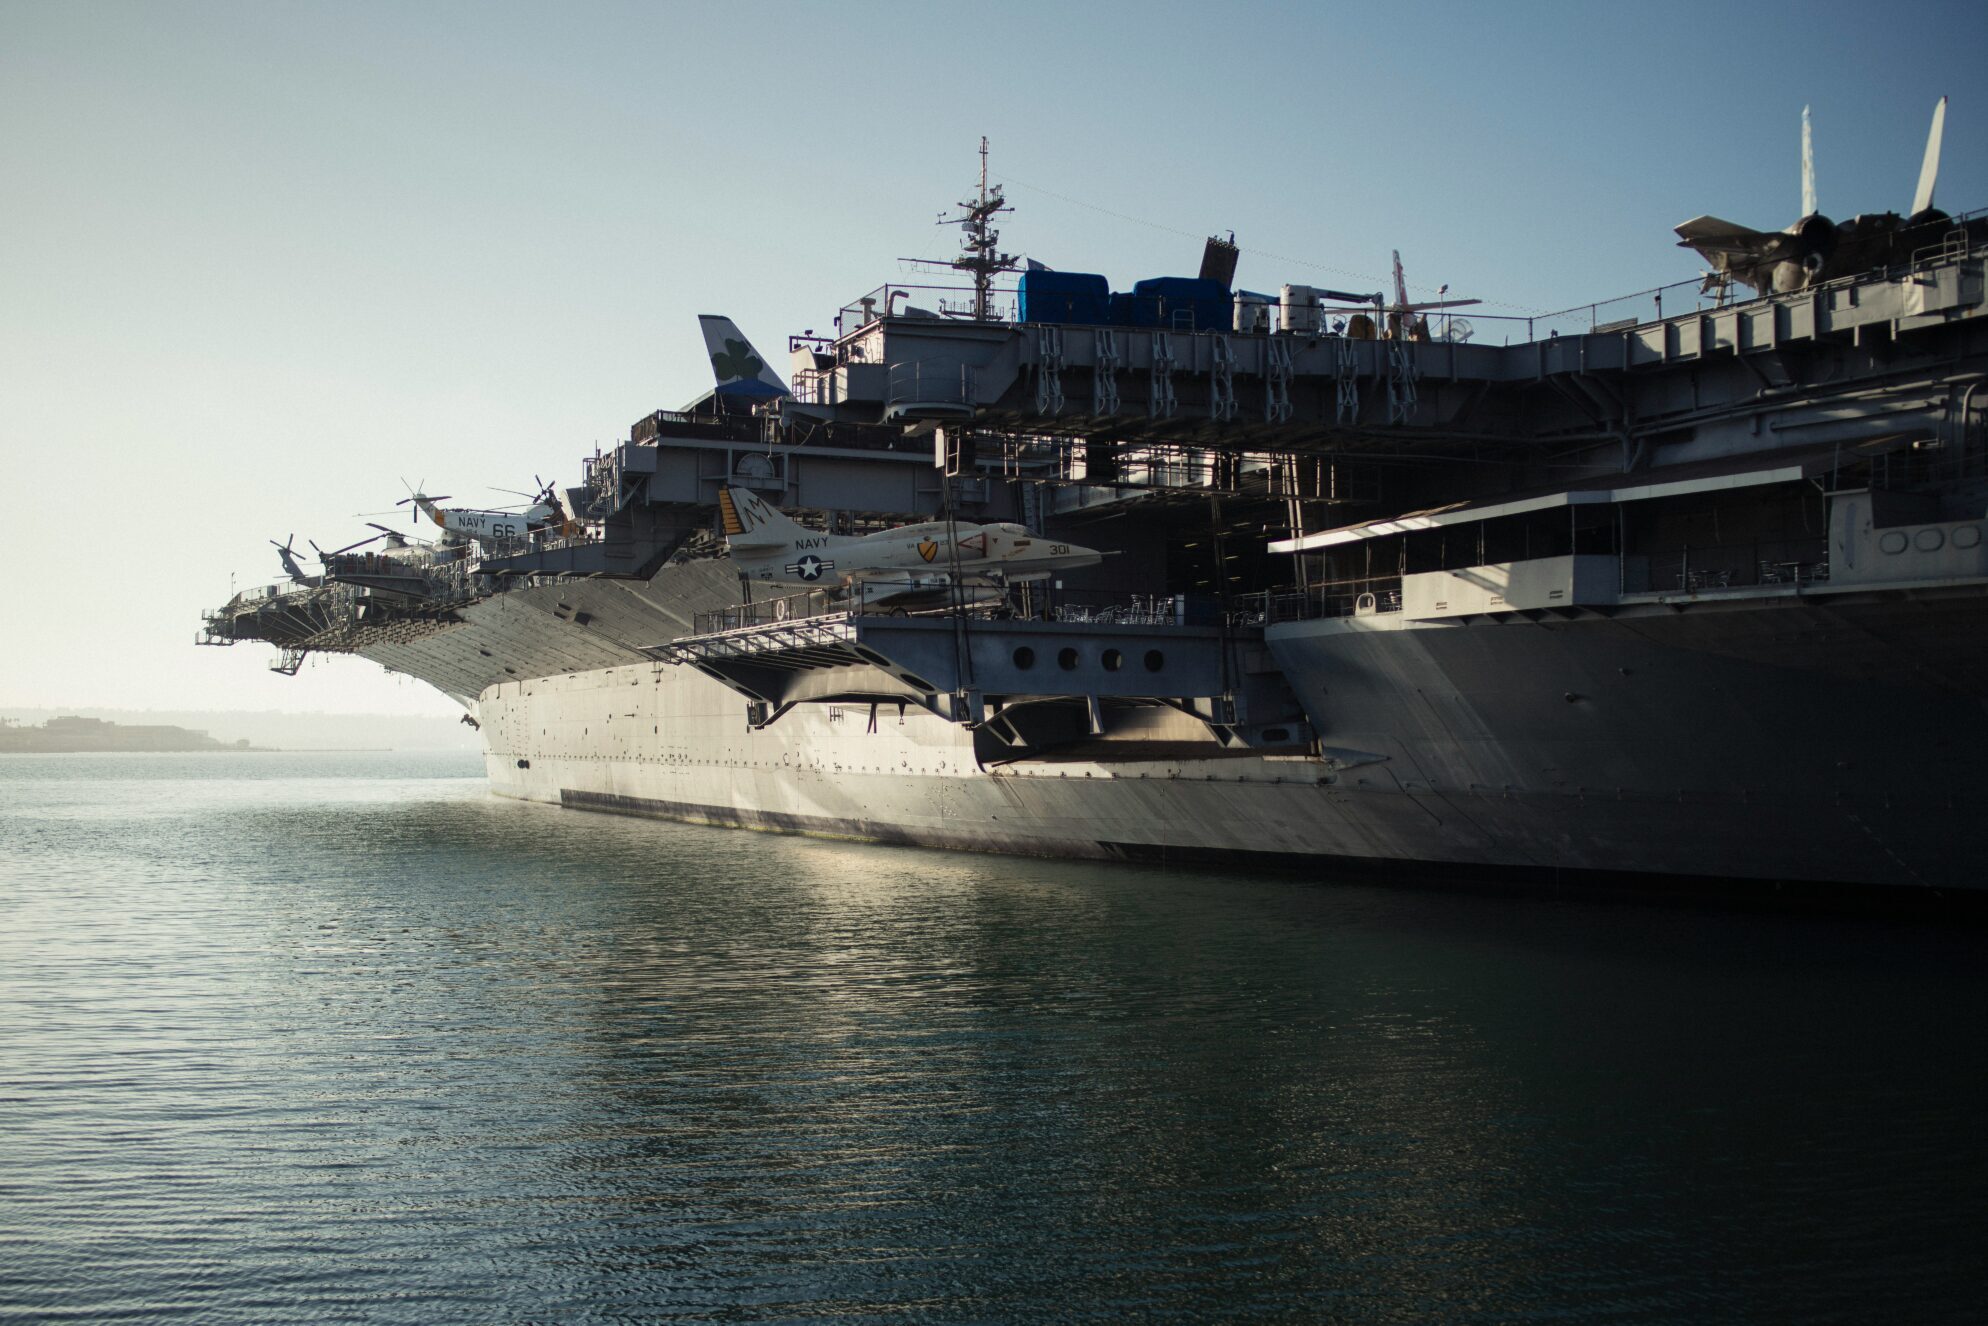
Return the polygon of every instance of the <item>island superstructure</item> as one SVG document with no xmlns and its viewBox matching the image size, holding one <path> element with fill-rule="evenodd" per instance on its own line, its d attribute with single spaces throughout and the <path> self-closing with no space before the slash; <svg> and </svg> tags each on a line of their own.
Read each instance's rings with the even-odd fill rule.
<svg viewBox="0 0 1988 1326">
<path fill-rule="evenodd" d="M 1033 269 L 961 292 L 887 285 L 841 309 L 833 335 L 792 337 L 787 382 L 723 319 L 706 320 L 718 387 L 686 408 L 645 413 L 530 530 L 324 557 L 322 573 L 239 595 L 207 616 L 202 642 L 270 641 L 289 672 L 311 651 L 354 652 L 454 695 L 481 727 L 498 795 L 701 823 L 1000 852 L 1145 860 L 1356 860 L 1594 879 L 1717 877 L 1739 895 L 1783 883 L 1978 890 L 1988 861 L 1988 647 L 1988 334 L 1982 218 L 1911 218 L 1928 244 L 1872 268 L 1749 299 L 1679 287 L 1527 320 L 1284 285 L 1262 295 L 1233 287 L 1234 245 L 1211 239 L 1199 276 L 1156 278 L 1117 292 L 1099 275 Z M 918 524 L 931 572 L 845 576 L 800 554 L 755 585 L 727 549 L 727 512 L 747 498 L 839 541 Z M 993 527 L 1097 556 L 1038 579 L 969 573 L 974 534 Z M 987 209 L 968 238 L 994 256 Z"/>
</svg>

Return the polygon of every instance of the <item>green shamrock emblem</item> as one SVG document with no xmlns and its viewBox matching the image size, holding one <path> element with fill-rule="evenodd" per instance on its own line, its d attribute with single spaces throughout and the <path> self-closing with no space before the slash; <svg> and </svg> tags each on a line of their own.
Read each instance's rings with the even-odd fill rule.
<svg viewBox="0 0 1988 1326">
<path fill-rule="evenodd" d="M 764 365 L 747 343 L 736 339 L 726 338 L 725 350 L 712 356 L 713 369 L 721 382 L 737 378 L 757 378 Z"/>
</svg>

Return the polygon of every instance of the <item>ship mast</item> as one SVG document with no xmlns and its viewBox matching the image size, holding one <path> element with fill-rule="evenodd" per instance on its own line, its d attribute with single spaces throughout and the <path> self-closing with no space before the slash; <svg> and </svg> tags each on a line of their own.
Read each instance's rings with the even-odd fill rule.
<svg viewBox="0 0 1988 1326">
<path fill-rule="evenodd" d="M 977 197 L 960 202 L 962 215 L 940 218 L 939 224 L 962 226 L 962 253 L 949 265 L 973 275 L 975 292 L 973 318 L 986 322 L 993 317 L 991 295 L 993 279 L 997 274 L 1014 268 L 1019 261 L 1017 256 L 998 252 L 999 232 L 989 223 L 996 215 L 1014 210 L 1006 204 L 999 183 L 990 187 L 988 180 L 988 139 L 983 135 L 980 142 L 980 177 Z"/>
</svg>

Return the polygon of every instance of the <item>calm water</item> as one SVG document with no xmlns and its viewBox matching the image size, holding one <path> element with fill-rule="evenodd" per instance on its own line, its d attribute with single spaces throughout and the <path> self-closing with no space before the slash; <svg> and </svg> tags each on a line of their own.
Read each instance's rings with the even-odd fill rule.
<svg viewBox="0 0 1988 1326">
<path fill-rule="evenodd" d="M 1975 1320 L 1988 1182 L 1982 1115 L 1988 1076 L 1988 939 L 1980 929 L 1312 886 L 1294 881 L 874 849 L 594 816 L 490 800 L 462 755 L 13 757 L 0 762 L 0 1318 L 223 1322 L 1445 1320 L 1498 1321 Z"/>
</svg>

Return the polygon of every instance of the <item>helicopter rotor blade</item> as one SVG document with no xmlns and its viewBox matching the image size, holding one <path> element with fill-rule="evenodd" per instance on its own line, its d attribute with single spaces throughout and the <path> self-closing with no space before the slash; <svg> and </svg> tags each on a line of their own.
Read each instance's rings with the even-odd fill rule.
<svg viewBox="0 0 1988 1326">
<path fill-rule="evenodd" d="M 336 557 L 355 550 L 377 541 L 386 536 L 377 534 L 327 553 L 320 551 L 320 558 L 327 561 L 331 558 Z"/>
</svg>

